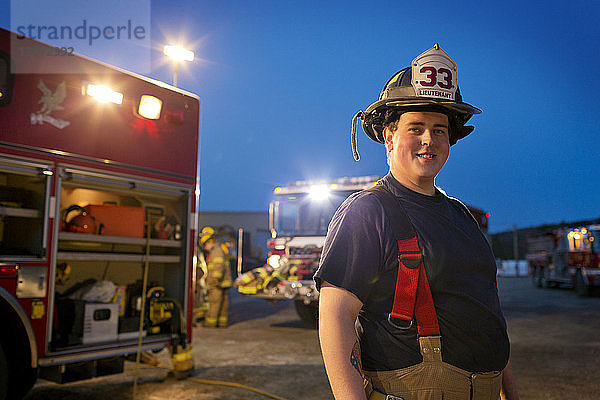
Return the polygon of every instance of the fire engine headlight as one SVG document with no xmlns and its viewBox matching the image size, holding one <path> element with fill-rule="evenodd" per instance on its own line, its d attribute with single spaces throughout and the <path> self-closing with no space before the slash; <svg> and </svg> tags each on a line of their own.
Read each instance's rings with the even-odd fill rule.
<svg viewBox="0 0 600 400">
<path fill-rule="evenodd" d="M 162 101 L 154 96 L 148 95 L 142 95 L 140 101 L 138 109 L 138 114 L 143 117 L 149 119 L 159 119 L 162 106 Z"/>
</svg>

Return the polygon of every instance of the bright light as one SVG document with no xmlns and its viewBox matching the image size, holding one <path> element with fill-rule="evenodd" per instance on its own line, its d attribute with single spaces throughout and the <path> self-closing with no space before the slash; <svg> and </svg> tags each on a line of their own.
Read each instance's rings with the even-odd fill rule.
<svg viewBox="0 0 600 400">
<path fill-rule="evenodd" d="M 178 61 L 193 61 L 194 57 L 194 52 L 182 48 L 178 46 L 168 45 L 164 47 L 163 51 L 165 55 L 174 59 Z"/>
<path fill-rule="evenodd" d="M 329 196 L 330 192 L 326 185 L 320 185 L 311 187 L 309 192 L 310 198 L 316 201 L 322 201 L 326 200 Z"/>
<path fill-rule="evenodd" d="M 280 264 L 280 255 L 272 255 L 268 257 L 267 262 L 269 265 L 275 269 L 279 268 Z"/>
<path fill-rule="evenodd" d="M 0 91 L 0 98 L 4 97 L 3 96 L 3 92 Z"/>
<path fill-rule="evenodd" d="M 277 194 L 281 192 L 282 190 L 282 188 L 281 187 L 277 187 L 274 189 L 274 193 Z"/>
<path fill-rule="evenodd" d="M 115 91 L 105 86 L 90 84 L 86 85 L 86 94 L 94 98 L 99 101 L 104 103 L 111 102 L 117 104 L 122 104 L 123 98 L 123 94 Z"/>
<path fill-rule="evenodd" d="M 142 95 L 141 98 L 138 110 L 139 115 L 148 119 L 159 119 L 162 106 L 162 101 L 154 96 L 148 95 Z"/>
</svg>

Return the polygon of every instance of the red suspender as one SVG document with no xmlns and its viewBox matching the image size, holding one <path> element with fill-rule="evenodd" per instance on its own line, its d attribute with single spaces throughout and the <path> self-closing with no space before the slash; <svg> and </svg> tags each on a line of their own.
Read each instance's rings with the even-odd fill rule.
<svg viewBox="0 0 600 400">
<path fill-rule="evenodd" d="M 396 282 L 394 301 L 393 307 L 390 316 L 410 322 L 413 318 L 416 300 L 416 296 L 419 280 L 420 265 L 422 264 L 422 257 L 419 251 L 418 242 L 415 235 L 411 238 L 402 240 L 398 240 L 399 258 L 399 267 Z"/>
<path fill-rule="evenodd" d="M 399 254 L 399 265 L 392 310 L 388 317 L 388 321 L 394 326 L 405 329 L 409 328 L 412 324 L 413 319 L 416 320 L 419 336 L 440 335 L 438 320 L 423 262 L 423 258 L 414 229 L 403 207 L 389 191 L 381 184 L 369 190 L 377 194 L 380 200 L 397 239 Z M 408 323 L 400 325 L 394 322 L 396 318 Z"/>
</svg>

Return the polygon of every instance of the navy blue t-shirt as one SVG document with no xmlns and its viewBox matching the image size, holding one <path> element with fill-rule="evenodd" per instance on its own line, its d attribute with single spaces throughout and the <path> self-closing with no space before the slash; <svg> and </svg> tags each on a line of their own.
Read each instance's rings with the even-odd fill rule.
<svg viewBox="0 0 600 400">
<path fill-rule="evenodd" d="M 434 196 L 423 195 L 404 187 L 390 173 L 381 181 L 401 202 L 416 232 L 440 327 L 443 361 L 472 372 L 500 371 L 506 366 L 509 356 L 509 344 L 504 317 L 501 311 L 497 293 L 495 260 L 489 244 L 472 216 L 463 204 L 437 190 Z M 421 362 L 416 326 L 404 331 L 393 326 L 387 321 L 387 313 L 391 312 L 398 267 L 398 249 L 391 225 L 376 194 L 366 191 L 353 194 L 339 207 L 330 224 L 319 267 L 315 275 L 316 288 L 324 281 L 353 293 L 363 304 L 356 324 L 361 347 L 362 365 L 365 370 L 391 370 L 407 367 Z"/>
</svg>

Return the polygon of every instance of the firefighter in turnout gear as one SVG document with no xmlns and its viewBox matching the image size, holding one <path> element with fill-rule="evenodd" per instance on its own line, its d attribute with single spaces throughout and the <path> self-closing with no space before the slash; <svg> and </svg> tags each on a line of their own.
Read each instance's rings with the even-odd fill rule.
<svg viewBox="0 0 600 400">
<path fill-rule="evenodd" d="M 457 85 L 457 64 L 436 44 L 390 78 L 377 101 L 353 118 L 352 141 L 356 160 L 356 128 L 359 118 L 366 133 L 372 140 L 385 144 L 389 173 L 373 187 L 351 195 L 339 208 L 330 223 L 318 270 L 314 277 L 319 294 L 319 334 L 325 366 L 335 399 L 370 400 L 415 400 L 436 399 L 459 400 L 499 400 L 518 400 L 518 393 L 509 360 L 510 344 L 497 290 L 495 258 L 475 219 L 461 202 L 447 195 L 436 186 L 436 177 L 448 159 L 451 146 L 471 133 L 474 127 L 464 125 L 479 109 L 464 102 Z"/>
<path fill-rule="evenodd" d="M 200 242 L 206 261 L 207 266 L 206 283 L 208 294 L 208 309 L 204 321 L 204 327 L 227 327 L 228 321 L 228 291 L 232 284 L 232 280 L 230 267 L 228 242 L 222 243 L 217 240 L 214 229 L 210 227 L 205 227 L 201 233 Z"/>
</svg>

